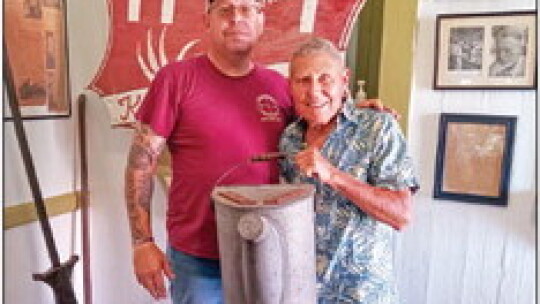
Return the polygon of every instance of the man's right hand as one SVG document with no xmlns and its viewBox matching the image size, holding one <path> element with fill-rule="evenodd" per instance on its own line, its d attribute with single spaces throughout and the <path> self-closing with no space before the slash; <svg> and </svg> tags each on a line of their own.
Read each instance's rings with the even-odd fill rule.
<svg viewBox="0 0 540 304">
<path fill-rule="evenodd" d="M 164 253 L 159 249 L 155 243 L 151 242 L 147 242 L 145 243 L 133 245 L 133 261 L 135 274 L 139 283 L 148 290 L 151 295 L 156 299 L 164 299 L 166 296 L 166 290 L 163 275 L 165 275 L 169 280 L 174 279 L 175 275 Z"/>
</svg>

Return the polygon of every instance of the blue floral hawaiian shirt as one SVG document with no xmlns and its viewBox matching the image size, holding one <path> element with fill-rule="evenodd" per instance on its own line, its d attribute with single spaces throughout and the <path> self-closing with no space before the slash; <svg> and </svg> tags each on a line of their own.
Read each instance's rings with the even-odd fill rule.
<svg viewBox="0 0 540 304">
<path fill-rule="evenodd" d="M 291 158 L 287 158 L 280 163 L 282 176 L 287 182 L 315 184 L 317 189 L 315 204 L 316 213 L 315 224 L 317 267 L 318 304 L 358 303 L 367 304 L 394 304 L 399 302 L 393 277 L 393 246 L 394 230 L 386 224 L 376 220 L 365 213 L 350 201 L 328 186 L 301 174 Z M 407 153 L 406 143 L 397 123 L 390 114 L 367 109 L 356 109 L 349 100 L 338 117 L 336 129 L 330 134 L 322 148 L 321 152 L 334 166 L 374 186 L 396 190 L 409 187 L 414 191 L 419 187 L 413 172 L 411 160 Z M 300 120 L 291 124 L 284 132 L 280 142 L 280 151 L 294 154 L 303 148 L 306 121 Z"/>
</svg>

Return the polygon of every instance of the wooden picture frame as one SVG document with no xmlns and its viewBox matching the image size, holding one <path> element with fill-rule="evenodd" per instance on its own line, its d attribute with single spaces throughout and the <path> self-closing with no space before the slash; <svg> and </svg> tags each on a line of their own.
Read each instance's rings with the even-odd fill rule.
<svg viewBox="0 0 540 304">
<path fill-rule="evenodd" d="M 440 117 L 439 138 L 437 149 L 434 192 L 434 198 L 501 206 L 507 206 L 509 181 L 515 132 L 516 117 L 506 116 L 442 113 Z"/>
<path fill-rule="evenodd" d="M 481 13 L 477 14 L 446 14 L 437 16 L 436 21 L 435 67 L 433 89 L 536 89 L 537 66 L 536 41 L 537 37 L 536 28 L 536 11 L 517 11 L 513 12 Z"/>
<path fill-rule="evenodd" d="M 4 50 L 7 55 L 6 63 L 10 68 L 15 88 L 16 99 L 21 111 L 22 119 L 45 119 L 68 118 L 71 114 L 71 106 L 66 25 L 66 0 L 5 0 L 4 5 L 4 20 L 5 24 L 4 39 Z M 4 102 L 4 120 L 11 120 L 11 113 Z"/>
</svg>

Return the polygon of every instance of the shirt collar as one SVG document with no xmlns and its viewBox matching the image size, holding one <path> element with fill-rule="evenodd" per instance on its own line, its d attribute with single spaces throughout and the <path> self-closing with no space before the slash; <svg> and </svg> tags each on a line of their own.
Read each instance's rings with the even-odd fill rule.
<svg viewBox="0 0 540 304">
<path fill-rule="evenodd" d="M 347 121 L 354 121 L 356 116 L 357 116 L 356 100 L 352 99 L 353 98 L 349 98 L 344 101 L 344 102 L 343 106 L 340 112 L 337 119 L 339 125 Z"/>
<path fill-rule="evenodd" d="M 355 117 L 358 115 L 357 111 L 355 99 L 349 98 L 344 101 L 343 105 L 337 116 L 337 123 L 336 130 L 338 130 L 342 125 L 351 121 L 356 121 Z M 299 118 L 296 123 L 297 128 L 295 134 L 293 135 L 296 140 L 301 142 L 303 141 L 303 137 L 307 128 L 307 123 L 303 118 Z"/>
</svg>

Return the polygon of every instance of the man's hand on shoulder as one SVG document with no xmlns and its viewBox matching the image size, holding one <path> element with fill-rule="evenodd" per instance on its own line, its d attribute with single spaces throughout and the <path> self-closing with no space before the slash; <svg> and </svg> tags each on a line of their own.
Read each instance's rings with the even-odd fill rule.
<svg viewBox="0 0 540 304">
<path fill-rule="evenodd" d="M 385 112 L 391 114 L 396 120 L 400 120 L 401 116 L 397 111 L 391 108 L 384 106 L 382 100 L 378 99 L 365 99 L 357 104 L 357 107 L 361 109 L 362 108 L 368 108 L 376 110 L 381 112 Z"/>
</svg>

